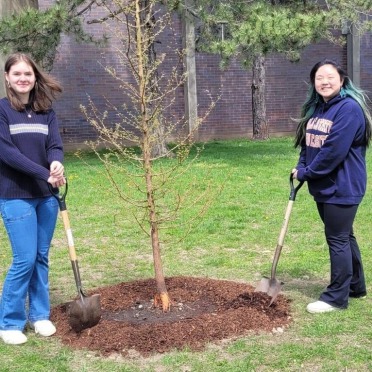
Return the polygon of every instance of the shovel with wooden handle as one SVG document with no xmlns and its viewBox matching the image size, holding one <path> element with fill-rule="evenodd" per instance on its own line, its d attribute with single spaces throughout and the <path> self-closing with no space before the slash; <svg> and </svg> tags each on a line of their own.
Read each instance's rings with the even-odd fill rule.
<svg viewBox="0 0 372 372">
<path fill-rule="evenodd" d="M 71 229 L 65 200 L 68 188 L 67 179 L 64 188 L 64 192 L 62 193 L 57 189 L 53 189 L 51 185 L 48 183 L 51 192 L 58 202 L 63 222 L 68 243 L 69 255 L 78 293 L 80 298 L 70 303 L 68 307 L 69 324 L 75 332 L 80 332 L 85 329 L 97 325 L 101 318 L 100 296 L 98 293 L 91 296 L 87 296 L 83 293 L 78 262 Z"/>
<path fill-rule="evenodd" d="M 260 292 L 267 293 L 271 298 L 269 306 L 275 301 L 284 283 L 276 279 L 276 270 L 277 266 L 284 242 L 284 240 L 288 227 L 288 225 L 292 209 L 297 193 L 302 186 L 304 181 L 299 182 L 295 188 L 293 178 L 292 172 L 289 179 L 290 183 L 290 190 L 289 201 L 287 206 L 283 223 L 278 240 L 272 264 L 271 273 L 271 278 L 266 277 L 262 278 L 256 287 L 255 292 Z"/>
</svg>

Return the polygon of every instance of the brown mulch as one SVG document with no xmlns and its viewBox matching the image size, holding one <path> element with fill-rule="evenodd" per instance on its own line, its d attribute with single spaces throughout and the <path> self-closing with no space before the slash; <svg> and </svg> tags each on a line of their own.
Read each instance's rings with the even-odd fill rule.
<svg viewBox="0 0 372 372">
<path fill-rule="evenodd" d="M 287 326 L 291 320 L 289 300 L 280 294 L 275 302 L 269 307 L 270 297 L 260 292 L 254 292 L 254 287 L 243 283 L 205 278 L 183 277 L 171 277 L 166 279 L 167 289 L 172 301 L 171 311 L 164 313 L 160 309 L 154 308 L 152 299 L 156 288 L 155 281 L 152 279 L 121 283 L 111 286 L 100 288 L 94 292 L 101 295 L 102 318 L 98 324 L 77 334 L 69 327 L 67 311 L 68 304 L 62 304 L 52 309 L 51 320 L 57 325 L 57 335 L 63 343 L 77 349 L 84 348 L 97 351 L 104 355 L 115 353 L 126 355 L 134 351 L 143 356 L 186 348 L 193 350 L 201 350 L 208 343 L 243 335 L 253 332 L 271 332 Z"/>
</svg>

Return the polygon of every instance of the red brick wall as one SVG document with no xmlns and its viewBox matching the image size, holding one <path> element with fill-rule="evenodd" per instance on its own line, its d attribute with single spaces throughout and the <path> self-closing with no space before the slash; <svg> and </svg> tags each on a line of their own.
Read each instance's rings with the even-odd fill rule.
<svg viewBox="0 0 372 372">
<path fill-rule="evenodd" d="M 372 100 L 372 34 L 370 33 L 365 35 L 361 39 L 361 57 L 360 55 L 361 65 L 360 74 L 361 86 L 369 95 Z"/>
<path fill-rule="evenodd" d="M 95 138 L 95 133 L 90 124 L 86 122 L 79 108 L 80 104 L 86 105 L 88 94 L 102 110 L 106 110 L 105 99 L 109 99 L 112 104 L 119 105 L 126 101 L 117 83 L 101 67 L 111 64 L 117 65 L 117 54 L 111 47 L 99 48 L 92 45 L 78 45 L 72 38 L 64 37 L 57 56 L 52 73 L 61 81 L 64 87 L 64 94 L 55 106 L 60 120 L 62 133 L 66 149 L 80 147 L 84 141 Z M 251 71 L 242 69 L 237 62 L 233 62 L 229 68 L 223 71 L 219 68 L 220 56 L 197 53 L 196 60 L 197 72 L 198 110 L 201 115 L 207 108 L 210 101 L 209 92 L 215 97 L 222 95 L 217 106 L 200 129 L 199 138 L 203 140 L 237 138 L 250 138 L 252 134 Z M 326 42 L 322 42 L 305 49 L 300 62 L 293 64 L 280 55 L 271 55 L 266 60 L 267 94 L 267 114 L 269 125 L 269 134 L 273 136 L 294 134 L 296 125 L 290 118 L 297 118 L 306 94 L 306 84 L 311 67 L 319 60 L 325 57 L 335 58 L 346 67 L 346 47 L 339 47 Z M 363 67 L 361 72 L 363 87 L 371 88 L 372 61 L 370 47 L 364 49 L 361 58 Z M 171 113 L 180 118 L 184 113 L 183 90 L 178 88 L 176 103 Z M 177 15 L 174 23 L 175 41 L 181 48 L 181 25 Z M 169 31 L 168 35 L 163 36 L 158 46 L 159 50 L 165 49 L 174 31 Z M 102 35 L 102 25 L 88 25 L 87 30 L 97 36 Z M 53 0 L 39 0 L 39 6 L 43 8 L 51 4 Z M 171 58 L 163 65 L 166 72 L 175 60 Z M 363 44 L 368 46 L 372 41 L 371 36 L 363 38 Z M 99 13 L 93 9 L 90 18 L 99 18 Z M 121 71 L 124 77 L 129 79 L 128 71 Z M 115 121 L 115 117 L 111 115 L 110 120 Z"/>
</svg>

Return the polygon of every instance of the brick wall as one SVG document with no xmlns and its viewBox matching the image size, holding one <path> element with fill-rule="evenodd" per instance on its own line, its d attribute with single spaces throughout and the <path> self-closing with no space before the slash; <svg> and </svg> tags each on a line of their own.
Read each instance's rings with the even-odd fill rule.
<svg viewBox="0 0 372 372">
<path fill-rule="evenodd" d="M 85 120 L 79 108 L 80 104 L 87 105 L 89 95 L 102 111 L 106 109 L 106 99 L 116 106 L 128 101 L 122 94 L 117 82 L 104 72 L 103 66 L 112 64 L 117 66 L 117 54 L 112 47 L 113 41 L 107 48 L 98 48 L 92 45 L 78 45 L 72 38 L 64 37 L 57 56 L 52 73 L 61 81 L 64 87 L 63 96 L 55 105 L 61 125 L 61 130 L 66 149 L 82 147 L 85 140 L 94 139 L 96 135 L 92 127 Z M 201 53 L 197 53 L 196 59 L 197 75 L 198 107 L 199 114 L 203 114 L 209 105 L 210 99 L 209 92 L 213 97 L 221 96 L 217 105 L 199 131 L 199 138 L 203 140 L 237 138 L 250 138 L 252 134 L 252 118 L 251 71 L 244 69 L 235 61 L 225 71 L 219 68 L 220 56 Z M 270 136 L 291 135 L 295 130 L 296 124 L 290 119 L 298 117 L 300 108 L 305 98 L 307 88 L 306 84 L 311 67 L 319 60 L 325 57 L 336 58 L 346 69 L 346 47 L 336 46 L 324 41 L 308 47 L 304 51 L 300 62 L 293 64 L 280 55 L 271 55 L 266 59 L 267 97 L 267 113 Z M 372 41 L 370 36 L 365 36 L 363 42 L 361 60 L 362 64 L 361 79 L 364 89 L 371 89 L 372 60 L 369 45 Z M 174 16 L 174 28 L 161 38 L 161 42 L 158 46 L 159 51 L 167 47 L 169 38 L 175 34 L 175 43 L 181 48 L 181 26 L 179 18 Z M 172 114 L 179 119 L 184 113 L 184 103 L 183 90 L 179 88 L 176 92 L 176 102 L 172 109 Z M 97 36 L 103 35 L 102 25 L 87 25 L 87 30 Z M 39 0 L 39 7 L 44 8 L 51 4 L 53 0 Z M 165 72 L 170 68 L 175 59 L 170 57 L 164 65 Z M 99 18 L 99 12 L 93 8 L 90 18 Z M 127 71 L 121 71 L 124 78 L 130 79 Z M 110 120 L 115 121 L 115 117 L 111 115 Z"/>
<path fill-rule="evenodd" d="M 372 100 L 372 34 L 370 33 L 365 35 L 361 39 L 361 57 L 360 55 L 361 65 L 360 74 L 361 86 L 369 95 Z"/>
</svg>

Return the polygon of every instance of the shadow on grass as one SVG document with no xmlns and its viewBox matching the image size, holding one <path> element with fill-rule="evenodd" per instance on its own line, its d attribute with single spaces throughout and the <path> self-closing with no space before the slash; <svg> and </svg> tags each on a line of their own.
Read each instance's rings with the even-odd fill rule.
<svg viewBox="0 0 372 372">
<path fill-rule="evenodd" d="M 302 293 L 300 295 L 312 298 L 317 298 L 322 292 L 326 287 L 328 283 L 324 280 L 316 279 L 306 279 L 288 278 L 288 277 L 283 280 L 284 281 L 283 290 L 285 290 Z"/>
</svg>

